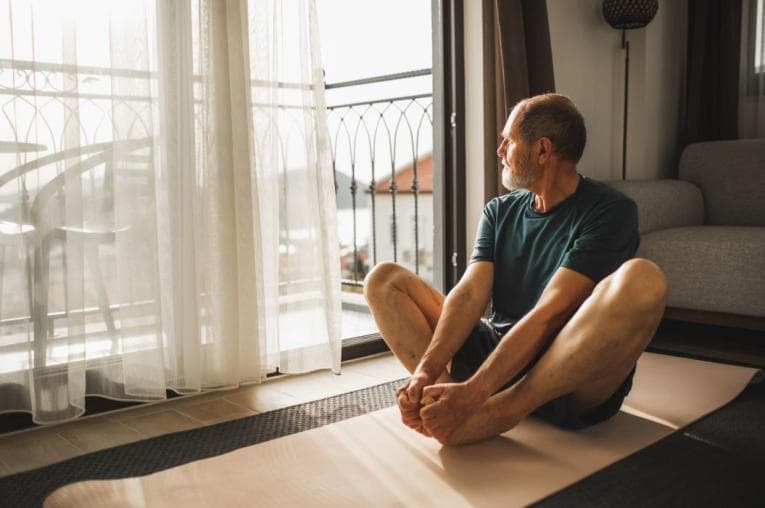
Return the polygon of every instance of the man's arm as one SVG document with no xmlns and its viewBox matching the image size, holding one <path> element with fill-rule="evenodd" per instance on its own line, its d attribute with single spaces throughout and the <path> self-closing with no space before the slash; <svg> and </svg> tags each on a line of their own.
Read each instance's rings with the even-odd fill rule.
<svg viewBox="0 0 765 508">
<path fill-rule="evenodd" d="M 425 431 L 443 442 L 456 428 L 479 408 L 500 388 L 519 373 L 555 335 L 569 318 L 591 293 L 595 284 L 590 278 L 567 268 L 559 268 L 548 283 L 534 308 L 530 311 L 508 332 L 474 375 L 465 383 L 441 384 L 425 388 L 423 392 L 423 407 L 420 413 Z M 482 429 L 471 429 L 470 434 L 481 434 Z"/>
<path fill-rule="evenodd" d="M 465 341 L 488 304 L 490 299 L 493 282 L 493 262 L 479 261 L 469 265 L 462 278 L 445 299 L 441 315 L 438 321 L 431 341 L 417 368 L 437 377 L 443 370 Z"/>
<path fill-rule="evenodd" d="M 493 281 L 493 262 L 479 261 L 470 264 L 462 278 L 445 299 L 441 313 L 434 331 L 433 337 L 408 383 L 398 391 L 398 401 L 404 423 L 417 430 L 422 429 L 419 414 L 423 388 L 436 382 L 451 359 L 465 341 L 489 302 Z"/>
<path fill-rule="evenodd" d="M 548 344 L 594 289 L 595 283 L 589 277 L 567 268 L 559 268 L 547 284 L 537 303 L 501 340 L 497 347 L 468 382 L 474 392 L 485 400 L 515 376 Z"/>
</svg>

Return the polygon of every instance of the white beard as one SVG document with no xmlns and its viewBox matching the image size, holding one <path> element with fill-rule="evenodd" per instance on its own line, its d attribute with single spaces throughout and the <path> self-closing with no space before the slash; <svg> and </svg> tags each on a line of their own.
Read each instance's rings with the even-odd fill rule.
<svg viewBox="0 0 765 508">
<path fill-rule="evenodd" d="M 503 187 L 510 191 L 518 189 L 523 189 L 528 190 L 531 185 L 538 180 L 541 175 L 541 168 L 537 167 L 533 167 L 526 161 L 522 161 L 521 174 L 514 173 L 504 164 L 501 177 Z"/>
<path fill-rule="evenodd" d="M 512 185 L 512 180 L 508 166 L 503 166 L 501 177 L 502 186 L 509 191 L 516 189 Z"/>
</svg>

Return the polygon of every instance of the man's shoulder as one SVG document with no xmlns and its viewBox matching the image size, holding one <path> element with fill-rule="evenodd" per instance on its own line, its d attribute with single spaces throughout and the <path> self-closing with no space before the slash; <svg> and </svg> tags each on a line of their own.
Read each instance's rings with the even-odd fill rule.
<svg viewBox="0 0 765 508">
<path fill-rule="evenodd" d="M 629 209 L 636 208 L 636 204 L 632 199 L 605 183 L 594 179 L 582 176 L 581 184 L 584 188 L 585 202 L 592 206 L 599 208 L 603 207 L 612 208 Z"/>
<path fill-rule="evenodd" d="M 516 189 L 500 196 L 496 197 L 489 201 L 486 206 L 491 208 L 496 211 L 506 209 L 528 200 L 530 191 L 522 189 Z"/>
</svg>

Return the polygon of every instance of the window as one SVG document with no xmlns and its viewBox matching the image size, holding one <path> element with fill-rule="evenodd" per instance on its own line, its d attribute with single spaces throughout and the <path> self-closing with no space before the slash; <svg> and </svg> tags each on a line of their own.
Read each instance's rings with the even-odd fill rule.
<svg viewBox="0 0 765 508">
<path fill-rule="evenodd" d="M 741 54 L 741 75 L 743 90 L 747 97 L 765 95 L 765 0 L 745 0 L 742 9 Z"/>
<path fill-rule="evenodd" d="M 765 19 L 763 9 L 763 4 L 765 0 L 756 0 L 756 14 L 753 19 L 754 25 L 754 48 L 753 69 L 755 73 L 760 74 L 765 73 L 765 52 L 763 52 L 763 22 Z"/>
</svg>

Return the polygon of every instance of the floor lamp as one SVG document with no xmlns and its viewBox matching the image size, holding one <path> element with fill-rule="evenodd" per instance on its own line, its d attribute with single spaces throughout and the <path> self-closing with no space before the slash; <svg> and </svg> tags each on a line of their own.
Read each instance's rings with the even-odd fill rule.
<svg viewBox="0 0 765 508">
<path fill-rule="evenodd" d="M 612 28 L 622 31 L 622 48 L 625 52 L 624 102 L 622 161 L 622 180 L 626 180 L 627 127 L 628 111 L 629 60 L 629 42 L 626 38 L 626 30 L 645 27 L 654 17 L 658 10 L 658 0 L 604 0 L 602 6 L 603 15 L 605 19 Z"/>
</svg>

